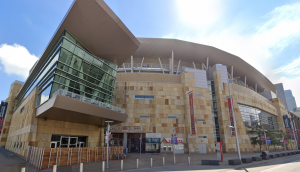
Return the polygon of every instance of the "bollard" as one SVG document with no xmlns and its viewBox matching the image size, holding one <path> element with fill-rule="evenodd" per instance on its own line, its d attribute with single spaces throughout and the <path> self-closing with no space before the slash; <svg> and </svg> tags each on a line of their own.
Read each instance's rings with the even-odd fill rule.
<svg viewBox="0 0 300 172">
<path fill-rule="evenodd" d="M 137 159 L 137 170 L 138 168 L 139 164 L 138 166 L 139 162 L 139 159 Z"/>
<path fill-rule="evenodd" d="M 53 172 L 56 172 L 57 170 L 57 165 L 53 165 Z"/>
<path fill-rule="evenodd" d="M 105 172 L 105 161 L 102 161 L 102 172 Z"/>
<path fill-rule="evenodd" d="M 151 162 L 150 166 L 152 169 L 152 159 L 151 157 Z"/>
<path fill-rule="evenodd" d="M 80 163 L 80 172 L 83 172 L 83 163 Z"/>
<path fill-rule="evenodd" d="M 121 160 L 121 170 L 119 171 L 123 171 L 123 160 Z"/>
<path fill-rule="evenodd" d="M 163 164 L 162 164 L 164 167 L 165 163 L 165 157 L 163 157 Z"/>
<path fill-rule="evenodd" d="M 188 165 L 190 165 L 190 157 L 188 157 Z"/>
<path fill-rule="evenodd" d="M 176 164 L 176 160 L 174 155 L 174 166 Z"/>
<path fill-rule="evenodd" d="M 21 172 L 25 172 L 25 167 L 23 167 L 22 169 L 21 167 Z"/>
</svg>

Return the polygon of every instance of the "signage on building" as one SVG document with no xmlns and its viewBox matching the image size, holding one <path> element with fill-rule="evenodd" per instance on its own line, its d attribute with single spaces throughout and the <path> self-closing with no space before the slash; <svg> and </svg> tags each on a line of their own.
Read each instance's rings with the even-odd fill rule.
<svg viewBox="0 0 300 172">
<path fill-rule="evenodd" d="M 233 104 L 231 107 L 231 102 L 230 97 L 226 98 L 228 99 L 228 103 L 230 118 L 230 122 L 232 127 L 231 130 L 231 135 L 235 135 L 234 120 L 233 119 L 232 108 Z"/>
<path fill-rule="evenodd" d="M 178 142 L 177 138 L 177 134 L 174 134 L 173 138 L 172 136 L 171 144 L 177 144 Z"/>
<path fill-rule="evenodd" d="M 0 109 L 0 134 L 1 134 L 3 126 L 3 124 L 7 108 L 8 103 L 6 102 L 1 102 Z"/>
<path fill-rule="evenodd" d="M 122 126 L 112 126 L 110 129 L 110 131 L 115 132 L 119 131 L 122 132 L 142 132 L 142 130 L 143 132 L 142 127 L 136 127 Z"/>
<path fill-rule="evenodd" d="M 196 134 L 195 129 L 195 120 L 194 115 L 193 100 L 193 93 L 190 93 L 189 96 L 190 112 L 191 120 L 191 130 L 193 135 L 195 135 Z"/>
<path fill-rule="evenodd" d="M 271 140 L 267 140 L 267 144 L 271 144 Z"/>
<path fill-rule="evenodd" d="M 289 119 L 287 115 L 285 115 L 284 114 L 283 119 L 285 126 L 287 135 L 288 135 L 292 138 L 294 138 L 293 134 L 293 130 L 291 128 L 291 122 L 290 117 Z"/>
<path fill-rule="evenodd" d="M 168 143 L 172 143 L 172 138 L 165 138 L 165 141 Z M 177 143 L 183 143 L 183 138 L 177 138 Z"/>
</svg>

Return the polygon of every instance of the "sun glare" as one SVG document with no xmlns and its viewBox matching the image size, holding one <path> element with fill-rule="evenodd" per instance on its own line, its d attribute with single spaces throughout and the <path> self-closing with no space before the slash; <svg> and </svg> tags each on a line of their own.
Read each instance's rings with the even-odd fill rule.
<svg viewBox="0 0 300 172">
<path fill-rule="evenodd" d="M 177 0 L 177 5 L 179 13 L 179 18 L 185 22 L 185 23 L 197 26 L 202 26 L 209 25 L 213 23 L 219 18 L 221 11 L 221 2 L 216 0 Z"/>
</svg>

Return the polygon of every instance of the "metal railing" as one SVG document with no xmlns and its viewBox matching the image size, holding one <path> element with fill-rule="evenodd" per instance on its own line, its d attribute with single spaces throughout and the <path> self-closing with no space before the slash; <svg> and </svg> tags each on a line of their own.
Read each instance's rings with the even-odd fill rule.
<svg viewBox="0 0 300 172">
<path fill-rule="evenodd" d="M 134 63 L 133 66 L 133 71 L 137 71 L 141 70 L 142 71 L 149 71 L 158 72 L 158 71 L 162 72 L 162 68 L 161 68 L 160 64 L 156 63 L 143 63 L 142 67 L 141 64 L 142 63 Z M 123 70 L 130 71 L 131 69 L 131 64 L 129 63 L 124 63 L 124 66 L 123 64 L 118 67 L 117 71 L 120 72 L 125 71 Z M 178 70 L 178 74 L 181 74 L 184 70 L 186 68 L 190 68 L 194 69 L 191 67 L 183 66 L 179 66 L 179 68 L 178 69 L 178 65 L 174 65 L 174 73 L 177 73 L 177 68 Z M 168 64 L 162 64 L 163 70 L 165 72 L 169 73 L 170 71 L 170 65 Z M 201 70 L 200 68 L 199 70 Z"/>
<path fill-rule="evenodd" d="M 101 107 L 116 111 L 121 113 L 125 113 L 125 110 L 121 108 L 114 106 L 110 104 L 106 103 L 96 100 L 86 97 L 85 96 L 74 93 L 60 88 L 53 93 L 52 98 L 56 96 L 57 94 L 71 98 L 84 102 L 88 103 Z"/>
</svg>

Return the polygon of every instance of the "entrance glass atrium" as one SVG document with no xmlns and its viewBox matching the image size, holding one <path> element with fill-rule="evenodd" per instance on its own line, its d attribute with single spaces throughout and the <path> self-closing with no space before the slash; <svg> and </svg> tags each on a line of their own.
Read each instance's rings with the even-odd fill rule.
<svg viewBox="0 0 300 172">
<path fill-rule="evenodd" d="M 40 67 L 31 80 L 30 85 L 23 85 L 27 88 L 19 95 L 17 106 L 18 107 L 27 96 L 31 92 L 35 86 L 38 86 L 38 92 L 37 107 L 52 97 L 53 93 L 60 88 L 73 92 L 92 99 L 107 103 L 111 103 L 116 74 L 117 65 L 94 56 L 78 41 L 68 32 L 64 30 L 60 37 Z"/>
</svg>

